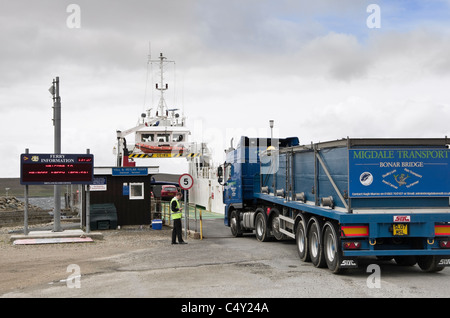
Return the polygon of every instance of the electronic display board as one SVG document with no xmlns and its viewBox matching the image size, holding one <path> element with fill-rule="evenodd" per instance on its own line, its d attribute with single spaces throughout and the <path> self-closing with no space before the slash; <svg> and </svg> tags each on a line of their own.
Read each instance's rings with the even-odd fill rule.
<svg viewBox="0 0 450 318">
<path fill-rule="evenodd" d="M 23 185 L 57 185 L 80 184 L 93 184 L 93 173 L 94 159 L 92 154 L 21 154 L 21 170 L 20 183 Z"/>
</svg>

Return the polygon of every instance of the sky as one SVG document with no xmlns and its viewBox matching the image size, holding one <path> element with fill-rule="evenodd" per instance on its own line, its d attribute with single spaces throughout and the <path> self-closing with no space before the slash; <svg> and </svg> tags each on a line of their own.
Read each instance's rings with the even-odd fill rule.
<svg viewBox="0 0 450 318">
<path fill-rule="evenodd" d="M 116 142 L 116 130 L 124 130 L 135 126 L 141 113 L 157 104 L 158 100 L 153 83 L 153 69 L 148 67 L 148 57 L 157 58 L 160 53 L 176 63 L 166 71 L 170 89 L 165 97 L 169 107 L 183 109 L 194 140 L 209 143 L 218 161 L 223 160 L 223 150 L 241 135 L 270 137 L 269 120 L 275 120 L 274 137 L 298 136 L 302 144 L 346 138 L 439 138 L 450 135 L 450 0 L 313 0 L 127 0 L 0 0 L 0 131 L 3 137 L 0 143 L 0 177 L 20 177 L 20 155 L 28 147 L 31 153 L 52 153 L 54 149 L 52 97 L 48 90 L 54 78 L 59 77 L 62 108 L 62 153 L 85 153 L 88 148 L 94 156 L 96 166 L 114 166 L 113 149 Z"/>
</svg>

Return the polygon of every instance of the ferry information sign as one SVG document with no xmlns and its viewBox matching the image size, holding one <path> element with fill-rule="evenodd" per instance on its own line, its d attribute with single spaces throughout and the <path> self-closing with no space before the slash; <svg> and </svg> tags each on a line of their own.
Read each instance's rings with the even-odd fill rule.
<svg viewBox="0 0 450 318">
<path fill-rule="evenodd" d="M 81 184 L 93 184 L 93 173 L 94 159 L 92 154 L 21 154 L 21 172 L 20 183 L 23 185 L 58 185 Z"/>
</svg>

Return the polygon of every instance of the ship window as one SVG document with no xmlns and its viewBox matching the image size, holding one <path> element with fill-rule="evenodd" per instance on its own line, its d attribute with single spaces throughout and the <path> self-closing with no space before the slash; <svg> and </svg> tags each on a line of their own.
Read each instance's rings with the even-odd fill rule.
<svg viewBox="0 0 450 318">
<path fill-rule="evenodd" d="M 154 135 L 152 134 L 142 134 L 142 140 L 140 141 L 149 142 L 153 142 L 154 140 Z"/>
<path fill-rule="evenodd" d="M 171 141 L 176 142 L 183 142 L 185 138 L 184 139 L 184 134 L 173 134 L 173 138 L 172 138 L 173 140 Z"/>
<path fill-rule="evenodd" d="M 169 140 L 169 135 L 167 134 L 157 134 L 157 141 L 160 142 L 168 142 Z"/>
<path fill-rule="evenodd" d="M 132 200 L 137 200 L 144 199 L 144 183 L 130 183 L 129 194 L 129 199 Z"/>
</svg>

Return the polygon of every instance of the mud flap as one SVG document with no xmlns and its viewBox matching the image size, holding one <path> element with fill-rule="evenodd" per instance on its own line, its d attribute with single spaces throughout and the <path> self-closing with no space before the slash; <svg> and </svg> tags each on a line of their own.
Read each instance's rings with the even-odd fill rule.
<svg viewBox="0 0 450 318">
<path fill-rule="evenodd" d="M 450 256 L 441 256 L 440 259 L 437 260 L 437 265 L 439 266 L 446 267 L 450 267 Z"/>
<path fill-rule="evenodd" d="M 358 266 L 357 259 L 355 258 L 343 257 L 343 258 L 340 265 L 341 268 L 357 268 Z"/>
</svg>

